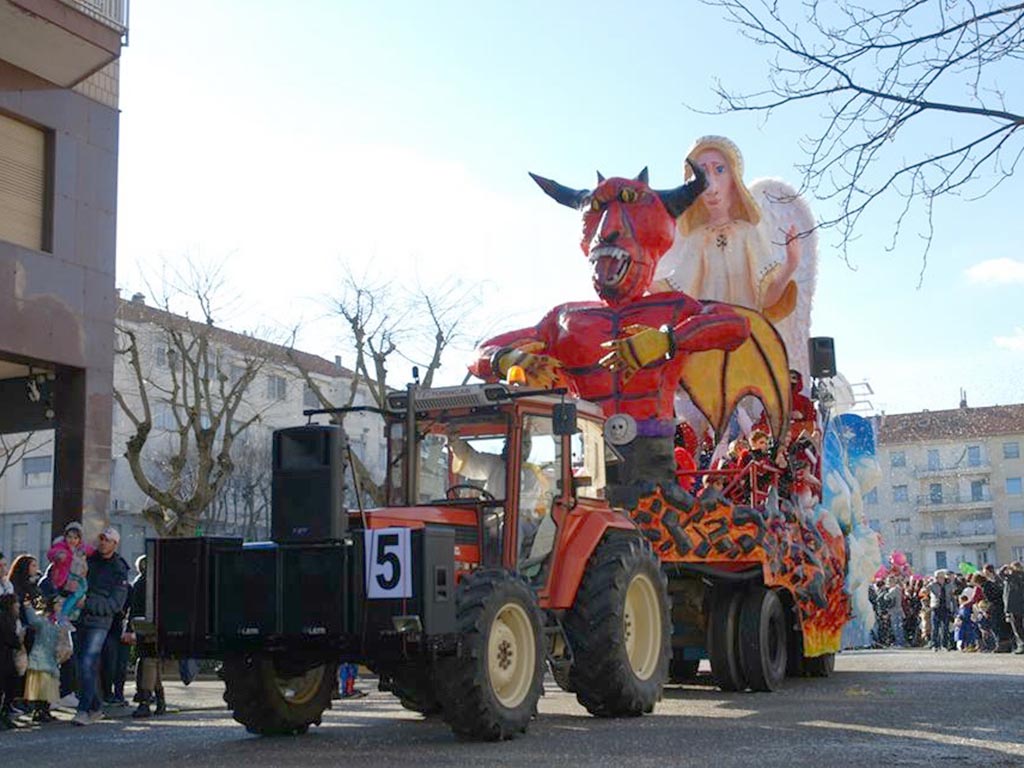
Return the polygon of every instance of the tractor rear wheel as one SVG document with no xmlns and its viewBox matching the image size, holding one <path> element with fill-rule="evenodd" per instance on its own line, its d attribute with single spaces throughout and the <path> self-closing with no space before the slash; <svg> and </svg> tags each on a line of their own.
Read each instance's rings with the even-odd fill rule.
<svg viewBox="0 0 1024 768">
<path fill-rule="evenodd" d="M 331 707 L 331 699 L 337 685 L 337 662 L 325 663 L 302 670 L 290 668 L 282 662 L 266 655 L 231 655 L 225 658 L 220 672 L 225 684 L 224 700 L 233 713 L 233 717 L 251 733 L 262 735 L 295 735 L 305 733 L 311 724 L 320 724 L 323 712 Z"/>
<path fill-rule="evenodd" d="M 712 676 L 717 686 L 724 691 L 741 691 L 746 689 L 747 683 L 741 664 L 738 641 L 739 637 L 739 618 L 743 592 L 727 583 L 719 583 L 713 589 L 710 598 L 706 648 L 710 659 Z"/>
<path fill-rule="evenodd" d="M 743 599 L 740 610 L 739 625 L 739 637 L 740 659 L 747 682 L 754 691 L 773 691 L 779 688 L 785 679 L 787 667 L 787 644 L 786 611 L 776 592 L 759 586 L 750 590 Z"/>
<path fill-rule="evenodd" d="M 671 635 L 670 610 L 666 579 L 657 558 L 639 533 L 614 531 L 606 536 L 590 558 L 572 608 L 565 615 L 564 626 L 573 650 L 574 659 L 570 675 L 578 700 L 591 714 L 604 717 L 637 716 L 651 711 L 661 696 L 668 674 Z"/>
<path fill-rule="evenodd" d="M 442 706 L 442 716 L 459 737 L 491 741 L 510 738 L 526 729 L 530 720 L 536 713 L 537 703 L 543 690 L 544 656 L 540 614 L 533 595 L 525 582 L 509 573 L 498 570 L 481 570 L 468 575 L 459 585 L 456 600 L 457 619 L 460 636 L 459 655 L 439 659 L 437 668 L 438 696 Z"/>
<path fill-rule="evenodd" d="M 829 653 L 821 656 L 813 657 L 804 657 L 803 663 L 804 674 L 810 677 L 815 677 L 826 678 L 831 676 L 834 671 L 835 657 L 835 653 Z"/>
</svg>

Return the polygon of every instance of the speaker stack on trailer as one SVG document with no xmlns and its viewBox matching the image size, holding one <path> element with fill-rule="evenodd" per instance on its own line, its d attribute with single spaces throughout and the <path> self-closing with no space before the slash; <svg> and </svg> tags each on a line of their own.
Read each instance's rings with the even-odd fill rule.
<svg viewBox="0 0 1024 768">
<path fill-rule="evenodd" d="M 347 531 L 347 515 L 344 508 L 344 483 L 347 464 L 344 432 L 337 426 L 307 425 L 275 431 L 273 437 L 273 461 L 271 522 L 272 538 L 276 542 L 340 540 Z"/>
<path fill-rule="evenodd" d="M 164 654 L 182 657 L 203 657 L 216 645 L 213 594 L 215 562 L 220 553 L 242 551 L 242 540 L 238 538 L 216 537 L 152 539 L 146 541 L 147 564 L 146 618 L 156 624 L 158 646 Z"/>
</svg>

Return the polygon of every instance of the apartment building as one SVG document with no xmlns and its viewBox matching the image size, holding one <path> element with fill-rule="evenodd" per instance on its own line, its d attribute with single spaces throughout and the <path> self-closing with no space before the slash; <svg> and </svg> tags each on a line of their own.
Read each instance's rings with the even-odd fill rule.
<svg viewBox="0 0 1024 768">
<path fill-rule="evenodd" d="M 93 534 L 104 522 L 108 505 L 110 472 L 116 204 L 119 114 L 118 107 L 119 59 L 126 40 L 127 0 L 0 0 L 0 436 L 28 431 L 48 433 L 50 459 L 44 472 L 41 455 L 19 468 L 36 504 L 51 511 L 54 526 L 82 517 Z"/>
<path fill-rule="evenodd" d="M 1024 404 L 968 408 L 965 398 L 958 409 L 877 416 L 878 456 L 882 471 L 882 482 L 865 500 L 865 516 L 883 538 L 883 555 L 899 549 L 907 554 L 916 572 L 925 572 L 940 568 L 956 569 L 962 561 L 978 566 L 1024 559 L 1024 461 L 1021 453 L 1024 442 Z"/>
<path fill-rule="evenodd" d="M 205 370 L 215 389 L 221 375 L 231 384 L 253 360 L 260 366 L 239 405 L 234 422 L 257 419 L 238 436 L 232 455 L 237 468 L 204 523 L 203 533 L 240 535 L 252 539 L 266 538 L 269 525 L 270 437 L 275 429 L 304 423 L 303 410 L 322 406 L 303 374 L 303 370 L 333 404 L 347 404 L 354 374 L 341 366 L 340 358 L 333 361 L 250 336 L 199 323 L 147 304 L 141 293 L 128 300 L 118 299 L 117 327 L 131 331 L 138 341 L 139 357 L 152 412 L 153 430 L 143 451 L 148 469 L 156 476 L 177 445 L 176 405 L 171 395 L 171 367 L 176 365 L 174 345 L 169 342 L 169 330 L 205 335 L 210 345 L 209 366 Z M 54 480 L 52 433 L 41 432 L 32 434 L 34 448 L 0 478 L 0 550 L 11 556 L 21 552 L 44 553 L 51 539 L 50 500 Z M 132 475 L 125 453 L 126 443 L 134 432 L 132 422 L 116 402 L 112 407 L 112 452 L 108 459 L 110 498 L 107 519 L 122 532 L 122 554 L 130 560 L 143 552 L 145 539 L 156 534 L 140 512 L 149 502 Z M 376 481 L 382 481 L 386 459 L 382 420 L 369 413 L 349 415 L 344 422 L 354 450 Z M 132 411 L 139 412 L 142 404 L 138 384 L 128 356 L 117 354 L 113 360 L 113 385 Z M 355 393 L 353 405 L 372 405 L 370 391 L 361 385 Z M 176 400 L 179 416 L 182 399 Z"/>
</svg>

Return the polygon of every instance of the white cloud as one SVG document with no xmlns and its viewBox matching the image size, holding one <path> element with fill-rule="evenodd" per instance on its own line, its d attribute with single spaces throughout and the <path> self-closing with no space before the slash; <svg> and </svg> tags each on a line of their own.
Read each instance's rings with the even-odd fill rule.
<svg viewBox="0 0 1024 768">
<path fill-rule="evenodd" d="M 970 282 L 975 283 L 1004 284 L 1024 284 L 1024 261 L 1007 258 L 1000 258 L 983 261 L 970 267 L 965 271 Z"/>
<path fill-rule="evenodd" d="M 1024 352 L 1024 328 L 1020 327 L 1015 327 L 1014 331 L 1012 336 L 999 336 L 994 339 L 996 346 L 1016 352 Z"/>
</svg>

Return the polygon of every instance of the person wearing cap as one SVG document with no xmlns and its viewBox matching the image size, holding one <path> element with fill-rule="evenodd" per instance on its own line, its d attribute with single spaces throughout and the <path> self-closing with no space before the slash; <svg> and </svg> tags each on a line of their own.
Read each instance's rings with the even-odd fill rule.
<svg viewBox="0 0 1024 768">
<path fill-rule="evenodd" d="M 949 648 L 949 631 L 954 609 L 954 588 L 948 577 L 950 572 L 942 568 L 934 572 L 934 579 L 927 589 L 932 618 L 932 625 L 931 634 L 933 650 L 938 651 L 941 647 Z"/>
<path fill-rule="evenodd" d="M 95 552 L 88 557 L 87 592 L 76 626 L 76 647 L 78 666 L 79 703 L 73 723 L 81 727 L 103 718 L 99 670 L 101 654 L 114 617 L 124 607 L 128 594 L 128 564 L 117 552 L 121 535 L 115 527 L 108 527 L 100 534 Z"/>
</svg>

